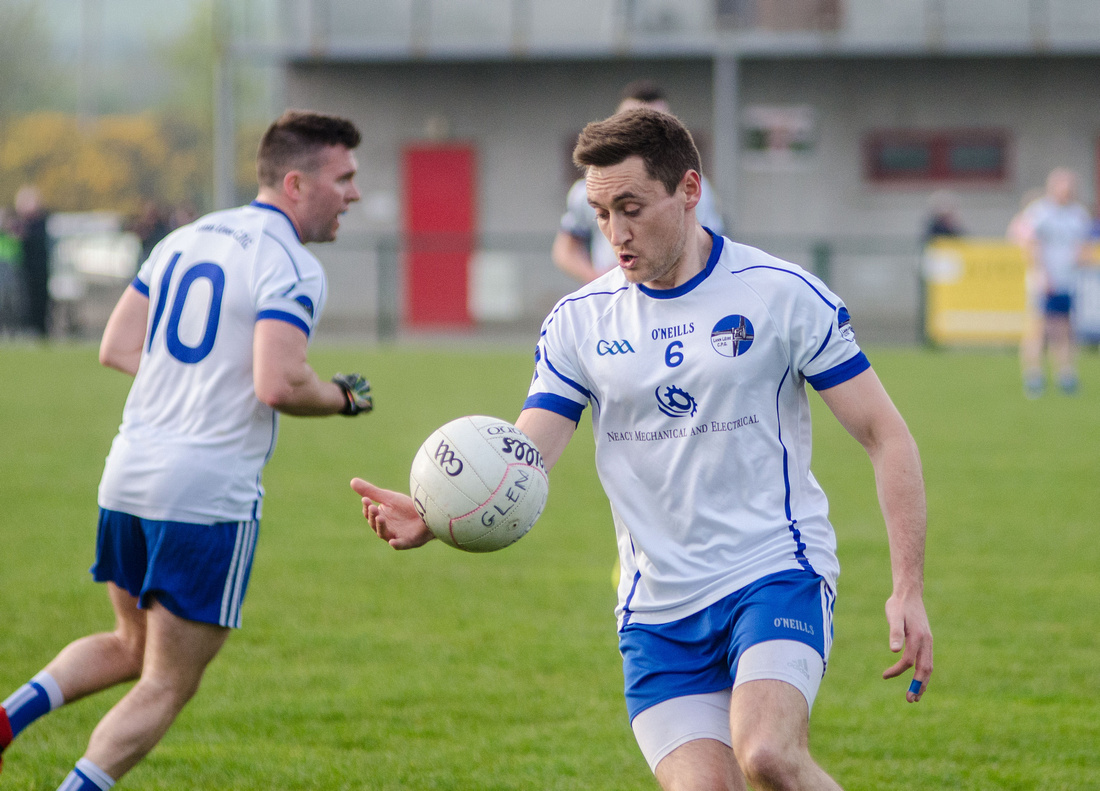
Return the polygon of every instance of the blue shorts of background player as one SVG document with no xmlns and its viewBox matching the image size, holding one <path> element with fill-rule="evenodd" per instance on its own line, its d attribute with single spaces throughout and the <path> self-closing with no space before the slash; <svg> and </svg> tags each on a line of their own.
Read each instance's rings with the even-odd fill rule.
<svg viewBox="0 0 1100 791">
<path fill-rule="evenodd" d="M 677 747 L 693 739 L 710 738 L 730 745 L 729 700 L 733 688 L 749 681 L 767 679 L 789 682 L 805 696 L 809 713 L 824 673 L 833 636 L 832 621 L 834 594 L 826 582 L 813 572 L 797 570 L 777 573 L 762 578 L 697 613 L 674 622 L 662 624 L 627 624 L 620 633 L 628 711 L 637 740 L 651 768 Z"/>
<path fill-rule="evenodd" d="M 1071 313 L 1072 307 L 1072 296 L 1068 293 L 1053 293 L 1047 295 L 1044 304 L 1044 311 L 1047 316 L 1067 316 Z"/>
<path fill-rule="evenodd" d="M 183 619 L 233 628 L 240 628 L 242 603 L 247 589 L 259 527 L 258 521 L 226 522 L 207 525 L 145 519 L 121 512 L 101 509 L 97 537 L 96 560 L 90 571 L 97 582 L 112 582 L 139 600 L 140 608 L 147 609 L 154 598 L 171 613 Z"/>
</svg>

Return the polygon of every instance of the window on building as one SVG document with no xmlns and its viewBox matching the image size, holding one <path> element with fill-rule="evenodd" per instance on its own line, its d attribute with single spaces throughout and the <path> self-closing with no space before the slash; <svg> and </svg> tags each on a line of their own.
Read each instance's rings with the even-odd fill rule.
<svg viewBox="0 0 1100 791">
<path fill-rule="evenodd" d="M 716 23 L 722 29 L 755 29 L 800 31 L 835 30 L 839 29 L 842 12 L 842 0 L 714 0 Z"/>
<path fill-rule="evenodd" d="M 1004 182 L 1008 177 L 1009 134 L 999 130 L 922 131 L 874 131 L 864 138 L 865 174 L 870 181 L 885 184 L 983 182 Z"/>
</svg>

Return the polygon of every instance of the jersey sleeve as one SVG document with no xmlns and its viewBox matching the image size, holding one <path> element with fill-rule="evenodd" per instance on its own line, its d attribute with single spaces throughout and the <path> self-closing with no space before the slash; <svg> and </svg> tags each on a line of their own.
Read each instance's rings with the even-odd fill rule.
<svg viewBox="0 0 1100 791">
<path fill-rule="evenodd" d="M 593 237 L 594 211 L 587 201 L 585 181 L 581 179 L 574 183 L 568 192 L 566 211 L 560 221 L 560 230 L 588 244 Z"/>
<path fill-rule="evenodd" d="M 566 315 L 562 315 L 562 308 L 565 303 L 561 303 L 544 321 L 541 335 L 535 351 L 535 370 L 523 408 L 542 408 L 577 422 L 592 397 L 591 391 L 576 354 L 578 348 Z"/>
<path fill-rule="evenodd" d="M 857 344 L 850 314 L 843 301 L 813 275 L 802 272 L 791 311 L 789 332 L 791 360 L 796 369 L 815 390 L 824 390 L 840 384 L 870 368 L 870 362 Z"/>
<path fill-rule="evenodd" d="M 320 317 L 325 298 L 325 279 L 320 264 L 310 256 L 297 256 L 275 241 L 265 236 L 258 251 L 253 286 L 253 297 L 256 308 L 256 320 L 271 319 L 283 321 L 300 329 L 307 337 L 311 335 L 315 323 Z"/>
</svg>

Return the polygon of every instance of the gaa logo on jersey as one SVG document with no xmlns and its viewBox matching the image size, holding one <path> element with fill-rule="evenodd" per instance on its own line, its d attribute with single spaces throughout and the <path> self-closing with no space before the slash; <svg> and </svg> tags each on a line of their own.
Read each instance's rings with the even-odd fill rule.
<svg viewBox="0 0 1100 791">
<path fill-rule="evenodd" d="M 855 332 L 851 325 L 851 318 L 849 312 L 845 307 L 841 306 L 837 312 L 838 325 L 841 337 L 845 340 L 853 343 L 855 339 Z"/>
<path fill-rule="evenodd" d="M 635 353 L 635 352 L 628 340 L 615 340 L 609 341 L 601 339 L 597 342 L 596 351 L 599 356 Z"/>
<path fill-rule="evenodd" d="M 667 416 L 677 418 L 681 417 L 694 416 L 698 405 L 695 399 L 686 391 L 674 386 L 659 386 L 655 391 L 659 410 Z"/>
<path fill-rule="evenodd" d="M 728 357 L 737 357 L 747 352 L 753 343 L 754 337 L 754 329 L 751 321 L 747 318 L 738 314 L 733 314 L 723 318 L 712 328 L 711 339 L 712 346 L 720 355 Z"/>
</svg>

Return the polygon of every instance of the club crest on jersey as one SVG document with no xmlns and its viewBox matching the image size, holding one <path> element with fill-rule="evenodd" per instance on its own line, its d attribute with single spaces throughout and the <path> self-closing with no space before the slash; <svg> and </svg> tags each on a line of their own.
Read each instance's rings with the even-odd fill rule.
<svg viewBox="0 0 1100 791">
<path fill-rule="evenodd" d="M 841 306 L 837 312 L 838 325 L 841 337 L 845 340 L 853 343 L 855 339 L 855 332 L 851 325 L 851 318 L 849 312 L 845 307 Z"/>
<path fill-rule="evenodd" d="M 752 323 L 747 317 L 737 314 L 732 314 L 721 319 L 712 329 L 711 338 L 712 347 L 720 354 L 727 357 L 737 357 L 747 353 L 754 340 L 754 329 Z"/>
<path fill-rule="evenodd" d="M 676 418 L 696 415 L 698 405 L 695 399 L 686 391 L 674 386 L 659 386 L 655 391 L 659 410 L 667 416 Z"/>
<path fill-rule="evenodd" d="M 596 351 L 599 356 L 635 353 L 635 352 L 628 340 L 616 340 L 608 341 L 600 338 L 596 345 Z"/>
</svg>

